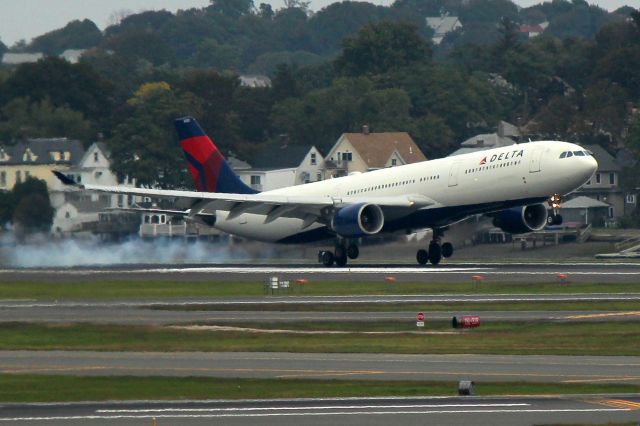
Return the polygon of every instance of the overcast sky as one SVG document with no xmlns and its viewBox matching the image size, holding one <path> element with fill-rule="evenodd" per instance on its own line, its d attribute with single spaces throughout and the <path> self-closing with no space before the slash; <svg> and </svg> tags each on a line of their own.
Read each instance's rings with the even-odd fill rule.
<svg viewBox="0 0 640 426">
<path fill-rule="evenodd" d="M 0 41 L 9 46 L 22 39 L 29 40 L 34 37 L 55 29 L 62 27 L 71 20 L 88 18 L 95 22 L 102 30 L 106 27 L 115 12 L 126 9 L 136 12 L 144 10 L 155 10 L 166 9 L 172 11 L 194 7 L 200 7 L 210 4 L 209 0 L 0 0 Z M 614 10 L 623 5 L 628 5 L 636 8 L 640 8 L 640 0 L 587 0 L 592 4 L 596 4 L 608 10 Z M 311 0 L 311 9 L 317 11 L 336 0 Z M 283 6 L 283 0 L 253 0 L 257 4 L 264 2 L 270 3 L 276 11 Z M 518 5 L 525 6 L 540 3 L 542 0 L 514 0 Z M 369 2 L 380 5 L 390 5 L 394 0 L 369 0 Z"/>
</svg>

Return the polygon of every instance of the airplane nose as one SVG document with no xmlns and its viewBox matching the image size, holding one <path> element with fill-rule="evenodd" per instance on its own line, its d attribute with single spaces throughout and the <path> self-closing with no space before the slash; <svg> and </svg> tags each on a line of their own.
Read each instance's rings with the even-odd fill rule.
<svg viewBox="0 0 640 426">
<path fill-rule="evenodd" d="M 588 159 L 586 166 L 588 170 L 588 175 L 590 176 L 594 174 L 598 168 L 598 164 L 596 159 L 592 156 L 589 156 Z"/>
</svg>

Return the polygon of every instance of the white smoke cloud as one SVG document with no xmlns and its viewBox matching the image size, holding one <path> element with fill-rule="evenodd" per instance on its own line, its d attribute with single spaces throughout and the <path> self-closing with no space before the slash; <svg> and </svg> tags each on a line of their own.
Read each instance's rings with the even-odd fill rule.
<svg viewBox="0 0 640 426">
<path fill-rule="evenodd" d="M 102 242 L 97 238 L 57 240 L 45 235 L 33 236 L 25 243 L 18 243 L 11 233 L 5 233 L 0 240 L 0 263 L 12 267 L 62 267 L 129 264 L 174 264 L 205 263 L 212 264 L 242 261 L 252 257 L 248 251 L 238 246 L 231 246 L 226 242 L 190 242 L 180 239 L 168 240 L 160 239 L 149 241 L 134 239 L 128 241 L 113 243 Z"/>
</svg>

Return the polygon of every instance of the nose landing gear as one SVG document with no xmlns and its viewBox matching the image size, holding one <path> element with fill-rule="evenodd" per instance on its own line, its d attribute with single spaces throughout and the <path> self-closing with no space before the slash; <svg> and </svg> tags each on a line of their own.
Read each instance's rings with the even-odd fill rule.
<svg viewBox="0 0 640 426">
<path fill-rule="evenodd" d="M 552 213 L 547 216 L 547 225 L 561 225 L 563 222 L 562 216 L 558 213 L 561 206 L 561 197 L 559 194 L 555 194 L 549 199 L 548 203 L 552 210 Z"/>
</svg>

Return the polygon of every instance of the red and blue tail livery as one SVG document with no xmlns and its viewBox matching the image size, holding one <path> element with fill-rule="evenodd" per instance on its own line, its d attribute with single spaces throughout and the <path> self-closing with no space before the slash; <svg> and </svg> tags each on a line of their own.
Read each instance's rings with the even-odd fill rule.
<svg viewBox="0 0 640 426">
<path fill-rule="evenodd" d="M 193 117 L 185 117 L 174 120 L 174 124 L 187 161 L 189 170 L 195 183 L 197 190 L 201 192 L 221 193 L 254 194 L 258 192 L 245 184 L 233 171 L 222 154 Z"/>
</svg>

